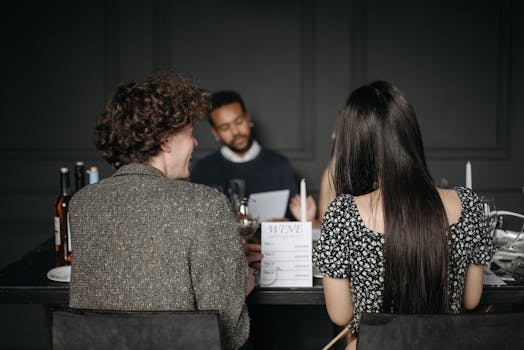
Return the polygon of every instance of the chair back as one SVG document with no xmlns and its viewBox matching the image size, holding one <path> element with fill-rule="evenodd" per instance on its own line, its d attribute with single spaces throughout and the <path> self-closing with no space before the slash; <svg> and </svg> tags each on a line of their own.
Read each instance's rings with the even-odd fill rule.
<svg viewBox="0 0 524 350">
<path fill-rule="evenodd" d="M 169 311 L 139 312 L 107 311 L 75 309 L 57 309 L 53 312 L 52 341 L 54 350 L 86 349 L 195 349 L 222 349 L 219 318 L 216 312 Z"/>
<path fill-rule="evenodd" d="M 357 343 L 357 350 L 408 349 L 473 349 L 477 350 L 490 349 L 517 349 L 522 348 L 524 341 L 524 313 L 471 313 L 455 315 L 417 315 L 395 314 L 370 314 L 362 315 Z"/>
</svg>

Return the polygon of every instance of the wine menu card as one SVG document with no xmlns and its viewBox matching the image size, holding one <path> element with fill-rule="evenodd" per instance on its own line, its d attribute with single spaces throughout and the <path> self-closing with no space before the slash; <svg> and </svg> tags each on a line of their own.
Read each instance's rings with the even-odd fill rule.
<svg viewBox="0 0 524 350">
<path fill-rule="evenodd" d="M 260 282 L 260 287 L 311 287 L 313 282 L 312 269 L 312 229 L 311 222 L 262 222 L 261 231 L 261 242 L 263 258 L 261 263 Z"/>
</svg>

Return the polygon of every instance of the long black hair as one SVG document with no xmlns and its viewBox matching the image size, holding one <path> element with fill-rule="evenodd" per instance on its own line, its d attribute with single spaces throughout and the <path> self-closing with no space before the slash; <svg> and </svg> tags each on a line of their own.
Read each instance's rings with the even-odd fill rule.
<svg viewBox="0 0 524 350">
<path fill-rule="evenodd" d="M 337 122 L 335 142 L 333 152 L 333 180 L 337 194 L 348 193 L 354 195 L 362 195 L 378 189 L 382 199 L 385 227 L 383 311 L 407 313 L 444 313 L 448 311 L 448 248 L 447 237 L 448 223 L 442 202 L 427 168 L 421 134 L 414 109 L 399 90 L 389 82 L 378 81 L 357 89 L 350 96 Z"/>
</svg>

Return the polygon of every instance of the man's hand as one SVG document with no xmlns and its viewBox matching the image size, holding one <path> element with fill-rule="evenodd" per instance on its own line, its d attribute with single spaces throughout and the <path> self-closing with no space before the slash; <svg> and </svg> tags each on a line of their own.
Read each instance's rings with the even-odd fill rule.
<svg viewBox="0 0 524 350">
<path fill-rule="evenodd" d="M 243 246 L 244 251 L 248 265 L 248 287 L 247 291 L 246 296 L 252 291 L 255 285 L 254 270 L 260 270 L 260 262 L 263 257 L 261 250 L 261 245 L 253 243 L 244 243 Z"/>
<path fill-rule="evenodd" d="M 253 268 L 257 270 L 260 270 L 260 262 L 263 257 L 262 253 L 261 252 L 261 245 L 259 244 L 249 243 L 245 243 L 244 242 L 243 247 L 248 265 L 248 266 Z"/>
<path fill-rule="evenodd" d="M 317 209 L 315 201 L 310 194 L 306 199 L 306 221 L 314 221 Z M 289 208 L 294 217 L 299 221 L 301 220 L 301 208 L 300 197 L 297 193 L 297 195 L 293 196 L 289 204 Z"/>
</svg>

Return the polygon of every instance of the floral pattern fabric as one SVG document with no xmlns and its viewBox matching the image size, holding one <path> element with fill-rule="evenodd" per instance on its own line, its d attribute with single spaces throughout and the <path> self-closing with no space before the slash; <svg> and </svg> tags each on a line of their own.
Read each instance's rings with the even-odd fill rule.
<svg viewBox="0 0 524 350">
<path fill-rule="evenodd" d="M 352 195 L 344 194 L 338 196 L 330 205 L 323 220 L 320 239 L 314 247 L 313 262 L 320 270 L 323 275 L 333 278 L 350 278 L 350 289 L 352 294 L 354 317 L 350 327 L 352 334 L 356 336 L 358 332 L 358 324 L 360 313 L 381 313 L 384 276 L 383 254 L 385 241 L 383 234 L 370 230 L 365 226 Z M 466 188 L 459 187 L 455 189 L 461 201 L 461 214 L 458 221 L 449 226 L 448 246 L 449 252 L 449 297 L 451 312 L 460 313 L 463 297 L 465 272 L 469 264 L 483 265 L 490 261 L 494 253 L 494 246 L 483 218 L 484 214 L 484 207 L 478 195 Z"/>
</svg>

